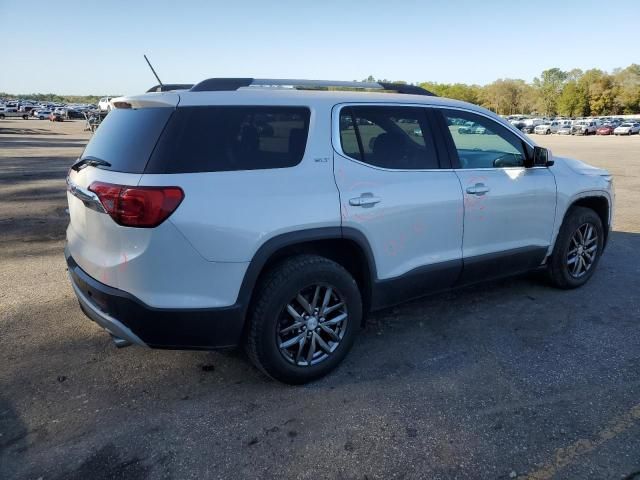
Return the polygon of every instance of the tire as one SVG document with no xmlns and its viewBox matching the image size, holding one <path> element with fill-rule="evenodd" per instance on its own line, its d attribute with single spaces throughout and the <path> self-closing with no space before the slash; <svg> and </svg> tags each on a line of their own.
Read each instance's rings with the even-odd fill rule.
<svg viewBox="0 0 640 480">
<path fill-rule="evenodd" d="M 0 114 L 0 119 L 3 120 L 5 119 L 5 115 L 4 114 Z"/>
<path fill-rule="evenodd" d="M 549 131 L 548 129 L 545 134 L 548 135 L 552 134 L 551 133 L 550 129 Z"/>
<path fill-rule="evenodd" d="M 591 277 L 597 266 L 603 249 L 604 231 L 600 217 L 593 210 L 583 207 L 572 207 L 567 213 L 561 227 L 550 259 L 548 263 L 548 275 L 553 286 L 563 289 L 572 289 L 584 285 Z M 587 262 L 591 262 L 586 270 L 578 275 L 571 273 L 582 255 L 585 267 Z M 581 249 L 579 240 L 576 244 L 574 239 L 578 229 L 582 229 L 584 241 Z M 585 233 L 585 225 L 592 228 L 596 236 L 594 241 L 591 235 L 591 241 L 586 240 L 590 237 Z M 591 253 L 596 256 L 589 260 L 588 252 L 595 246 Z M 575 255 L 570 255 L 573 250 L 577 251 Z M 576 261 L 569 263 L 574 257 Z M 587 251 L 579 256 L 583 250 Z"/>
<path fill-rule="evenodd" d="M 320 378 L 334 369 L 344 358 L 350 350 L 362 320 L 362 301 L 357 283 L 347 270 L 340 265 L 326 258 L 314 255 L 298 255 L 285 260 L 274 267 L 265 275 L 258 285 L 249 317 L 249 323 L 245 349 L 252 363 L 263 372 L 274 379 L 291 384 L 301 384 Z M 329 287 L 333 289 L 329 295 L 328 310 L 335 307 L 325 318 L 320 311 L 311 317 L 308 310 L 315 312 L 313 298 L 318 298 L 315 304 L 319 311 L 325 303 L 326 293 Z M 307 302 L 307 311 L 297 299 L 301 294 Z M 310 362 L 306 362 L 313 345 L 317 348 Z M 326 333 L 326 328 L 334 329 L 332 338 Z M 316 337 L 324 342 L 325 348 L 320 348 Z M 335 322 L 340 318 L 345 318 L 340 323 L 330 324 L 325 322 Z M 283 335 L 284 330 L 291 330 L 295 325 L 299 327 Z M 281 349 L 289 341 L 289 346 Z"/>
</svg>

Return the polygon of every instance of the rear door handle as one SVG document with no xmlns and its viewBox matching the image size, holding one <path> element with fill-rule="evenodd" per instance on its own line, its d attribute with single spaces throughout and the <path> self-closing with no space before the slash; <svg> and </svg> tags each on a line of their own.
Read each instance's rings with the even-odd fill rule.
<svg viewBox="0 0 640 480">
<path fill-rule="evenodd" d="M 349 204 L 352 206 L 371 207 L 380 202 L 381 202 L 381 198 L 375 197 L 372 193 L 366 192 L 368 193 L 364 193 L 359 197 L 349 199 Z"/>
<path fill-rule="evenodd" d="M 468 194 L 472 194 L 476 195 L 481 196 L 485 194 L 490 191 L 489 187 L 482 183 L 477 183 L 473 186 L 465 188 Z"/>
</svg>

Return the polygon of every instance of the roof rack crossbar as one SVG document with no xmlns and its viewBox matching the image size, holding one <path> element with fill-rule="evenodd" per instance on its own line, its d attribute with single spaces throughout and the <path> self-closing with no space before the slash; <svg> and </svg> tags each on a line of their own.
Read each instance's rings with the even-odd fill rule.
<svg viewBox="0 0 640 480">
<path fill-rule="evenodd" d="M 394 91 L 398 93 L 407 94 L 435 96 L 433 93 L 418 86 L 385 82 L 361 82 L 318 80 L 288 79 L 265 79 L 243 78 L 211 78 L 202 81 L 191 88 L 191 91 L 232 91 L 244 87 L 288 87 L 301 89 L 328 88 L 346 88 Z"/>
</svg>

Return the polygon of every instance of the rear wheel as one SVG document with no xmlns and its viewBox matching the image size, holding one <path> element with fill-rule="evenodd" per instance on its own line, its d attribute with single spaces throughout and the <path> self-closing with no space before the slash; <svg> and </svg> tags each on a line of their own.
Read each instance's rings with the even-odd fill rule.
<svg viewBox="0 0 640 480">
<path fill-rule="evenodd" d="M 604 233 L 602 223 L 599 216 L 591 209 L 583 207 L 573 207 L 567 214 L 557 238 L 552 255 L 548 263 L 548 271 L 550 279 L 553 285 L 559 288 L 568 289 L 579 287 L 586 283 L 593 274 L 599 260 L 604 242 Z"/>
<path fill-rule="evenodd" d="M 340 265 L 323 257 L 312 255 L 299 255 L 286 260 L 272 268 L 261 281 L 250 317 L 246 348 L 249 357 L 258 368 L 268 375 L 285 383 L 296 384 L 305 383 L 324 376 L 336 367 L 350 350 L 361 322 L 362 314 L 362 300 L 357 284 L 349 272 Z"/>
</svg>

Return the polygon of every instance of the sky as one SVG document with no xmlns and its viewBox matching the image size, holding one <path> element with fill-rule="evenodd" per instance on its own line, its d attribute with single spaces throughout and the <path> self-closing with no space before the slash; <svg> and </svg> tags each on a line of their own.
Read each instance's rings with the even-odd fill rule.
<svg viewBox="0 0 640 480">
<path fill-rule="evenodd" d="M 351 80 L 373 77 L 412 82 L 430 81 L 487 84 L 499 78 L 521 78 L 529 81 L 549 67 L 611 70 L 640 62 L 640 49 L 638 43 L 640 4 L 639 0 L 534 0 L 346 1 L 326 0 L 152 1 L 0 0 L 0 90 L 11 93 L 106 94 L 139 94 L 157 83 L 142 57 L 146 52 L 164 83 L 194 83 L 210 77 L 293 78 Z"/>
</svg>

